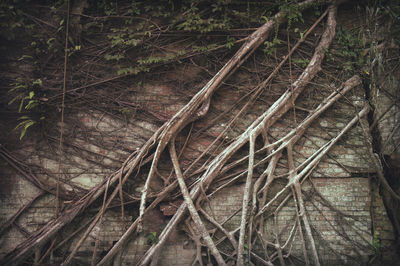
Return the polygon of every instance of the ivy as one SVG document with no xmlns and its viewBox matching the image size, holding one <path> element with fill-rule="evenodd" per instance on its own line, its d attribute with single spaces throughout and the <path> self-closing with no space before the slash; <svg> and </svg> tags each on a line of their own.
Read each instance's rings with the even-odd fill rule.
<svg viewBox="0 0 400 266">
<path fill-rule="evenodd" d="M 142 72 L 149 72 L 150 69 L 149 68 L 144 66 L 133 67 L 129 66 L 131 67 L 126 67 L 120 68 L 117 72 L 118 75 L 126 75 L 131 74 L 135 75 Z"/>
<path fill-rule="evenodd" d="M 110 30 L 114 33 L 107 35 L 107 36 L 111 43 L 111 47 L 117 47 L 124 48 L 135 47 L 142 41 L 135 37 L 134 31 L 130 28 L 126 26 L 125 27 L 119 28 L 113 28 Z"/>
<path fill-rule="evenodd" d="M 288 21 L 288 23 L 287 28 L 290 29 L 292 24 L 298 22 L 304 23 L 304 20 L 302 16 L 302 13 L 299 6 L 297 5 L 293 5 L 292 3 L 285 1 L 279 6 L 279 9 L 287 19 Z"/>
<path fill-rule="evenodd" d="M 187 10 L 182 22 L 177 24 L 177 29 L 186 31 L 191 32 L 195 32 L 206 33 L 215 30 L 229 29 L 230 27 L 229 23 L 229 19 L 226 15 L 222 19 L 214 18 L 201 18 L 199 10 L 196 6 L 192 6 Z"/>
<path fill-rule="evenodd" d="M 201 46 L 193 46 L 193 51 L 196 53 L 206 53 L 211 50 L 216 48 L 218 46 L 215 44 L 209 44 L 211 45 Z"/>
<path fill-rule="evenodd" d="M 280 44 L 281 43 L 280 40 L 275 37 L 272 41 L 265 41 L 264 44 L 263 52 L 268 55 L 270 56 L 274 54 L 276 51 L 276 46 Z"/>
<path fill-rule="evenodd" d="M 292 62 L 295 64 L 299 64 L 302 68 L 306 68 L 307 64 L 308 65 L 310 61 L 309 59 L 292 59 Z"/>
<path fill-rule="evenodd" d="M 165 63 L 173 60 L 178 58 L 180 56 L 184 55 L 186 51 L 182 50 L 180 51 L 179 51 L 175 54 L 171 54 L 164 56 L 150 56 L 143 59 L 138 59 L 137 61 L 139 65 L 149 65 L 161 63 Z"/>
<path fill-rule="evenodd" d="M 337 56 L 341 57 L 345 60 L 342 65 L 344 70 L 348 72 L 353 72 L 360 69 L 365 62 L 363 57 L 361 56 L 364 49 L 364 44 L 363 46 L 362 40 L 353 34 L 348 30 L 346 30 L 339 26 L 336 36 L 337 41 L 339 48 L 335 51 Z"/>
<path fill-rule="evenodd" d="M 2 0 L 0 3 L 0 35 L 7 40 L 14 40 L 18 38 L 19 34 L 25 30 L 31 30 L 36 26 L 28 20 L 24 14 L 23 8 L 25 4 L 18 1 L 6 0 Z"/>
<path fill-rule="evenodd" d="M 225 44 L 226 48 L 230 49 L 234 46 L 235 42 L 235 38 L 230 36 L 227 36 L 226 45 Z"/>
</svg>

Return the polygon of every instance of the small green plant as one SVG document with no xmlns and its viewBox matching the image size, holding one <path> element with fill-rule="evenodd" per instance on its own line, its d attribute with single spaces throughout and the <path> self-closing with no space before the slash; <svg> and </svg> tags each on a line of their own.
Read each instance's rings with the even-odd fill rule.
<svg viewBox="0 0 400 266">
<path fill-rule="evenodd" d="M 178 22 L 177 26 L 176 26 L 178 30 L 182 30 L 192 32 L 196 32 L 205 33 L 210 32 L 216 30 L 220 30 L 229 29 L 231 24 L 230 19 L 226 14 L 222 14 L 222 16 L 217 16 L 206 18 L 201 18 L 199 9 L 193 5 L 183 14 L 185 14 L 181 22 Z M 215 13 L 220 9 L 215 7 L 213 9 Z"/>
<path fill-rule="evenodd" d="M 131 74 L 135 75 L 142 72 L 149 72 L 150 69 L 148 67 L 142 66 L 133 67 L 129 66 L 131 67 L 120 67 L 117 72 L 118 75 L 126 75 Z"/>
<path fill-rule="evenodd" d="M 143 59 L 138 59 L 137 61 L 139 65 L 150 65 L 154 64 L 170 62 L 170 61 L 175 60 L 179 57 L 185 54 L 186 52 L 185 50 L 181 50 L 173 54 L 168 54 L 164 56 L 150 56 Z"/>
<path fill-rule="evenodd" d="M 292 59 L 292 62 L 295 64 L 299 64 L 302 68 L 306 68 L 307 64 L 308 65 L 310 61 L 309 59 Z"/>
<path fill-rule="evenodd" d="M 16 93 L 16 96 L 7 104 L 11 105 L 15 102 L 19 100 L 20 100 L 20 102 L 18 112 L 21 113 L 23 109 L 28 110 L 30 110 L 34 108 L 39 105 L 39 101 L 35 95 L 35 87 L 41 87 L 42 85 L 42 81 L 41 79 L 37 79 L 32 82 L 31 87 L 20 78 L 17 78 L 16 82 L 11 84 L 13 86 L 12 87 L 9 91 L 9 93 Z M 24 107 L 24 105 L 27 100 L 27 103 Z"/>
<path fill-rule="evenodd" d="M 195 46 L 193 47 L 193 51 L 196 53 L 205 53 L 212 49 L 216 48 L 218 46 L 215 44 L 210 44 L 212 45 L 202 46 Z"/>
<path fill-rule="evenodd" d="M 30 30 L 34 29 L 34 24 L 30 24 L 31 22 L 24 14 L 23 9 L 24 5 L 24 1 L 18 1 L 4 0 L 0 2 L 0 32 L 2 37 L 8 40 L 13 40 L 19 37 L 21 29 Z"/>
<path fill-rule="evenodd" d="M 108 61 L 112 61 L 114 60 L 118 62 L 119 61 L 125 58 L 125 55 L 123 54 L 117 54 L 113 55 L 107 54 L 103 57 Z"/>
<path fill-rule="evenodd" d="M 326 57 L 329 62 L 334 62 L 335 60 L 333 54 L 326 48 L 324 48 L 324 53 Z"/>
<path fill-rule="evenodd" d="M 157 234 L 157 232 L 151 232 L 146 235 L 147 243 L 147 244 L 151 245 L 159 242 L 157 241 L 159 240 Z"/>
<path fill-rule="evenodd" d="M 276 51 L 276 46 L 280 44 L 281 42 L 276 38 L 275 38 L 271 41 L 265 41 L 264 43 L 265 47 L 263 49 L 264 53 L 270 56 L 274 54 Z"/>
<path fill-rule="evenodd" d="M 336 51 L 337 55 L 344 59 L 343 65 L 343 69 L 348 72 L 351 72 L 359 70 L 365 62 L 363 56 L 361 56 L 364 49 L 364 45 L 362 44 L 362 40 L 355 35 L 346 30 L 339 26 L 336 36 L 339 47 Z"/>
<path fill-rule="evenodd" d="M 19 139 L 22 140 L 22 139 L 25 135 L 28 129 L 37 123 L 38 121 L 35 120 L 28 116 L 22 116 L 17 119 L 20 120 L 20 121 L 15 128 L 15 130 L 20 129 L 20 135 Z M 40 119 L 40 120 L 44 120 L 45 118 L 43 115 Z"/>
<path fill-rule="evenodd" d="M 109 16 L 114 15 L 116 15 L 116 2 L 103 0 L 102 1 L 98 1 L 97 6 L 98 4 L 98 9 L 103 11 L 105 15 Z"/>
<path fill-rule="evenodd" d="M 265 41 L 264 43 L 265 47 L 263 48 L 263 52 L 268 55 L 270 56 L 274 54 L 276 51 L 276 46 L 280 44 L 281 43 L 279 39 L 278 38 L 279 26 L 278 22 L 277 22 L 274 17 L 275 23 L 275 33 L 274 37 L 272 41 Z M 264 18 L 267 23 L 268 19 L 267 16 L 266 18 L 265 16 Z"/>
<path fill-rule="evenodd" d="M 303 38 L 305 33 L 307 32 L 305 31 L 300 31 L 299 28 L 295 28 L 294 32 L 298 32 L 299 34 L 300 39 L 302 39 Z"/>
<path fill-rule="evenodd" d="M 117 110 L 123 115 L 128 115 L 132 113 L 132 110 L 128 108 L 124 107 Z"/>
<path fill-rule="evenodd" d="M 45 116 L 41 116 L 39 120 L 32 118 L 37 115 L 38 108 L 40 105 L 40 101 L 35 91 L 39 91 L 42 86 L 42 79 L 37 79 L 31 82 L 26 82 L 21 78 L 17 78 L 16 82 L 12 83 L 9 93 L 16 95 L 8 102 L 9 106 L 19 101 L 18 113 L 25 113 L 17 119 L 19 121 L 14 130 L 20 129 L 20 140 L 25 136 L 28 129 L 39 122 L 45 119 Z M 31 114 L 36 113 L 36 115 Z"/>
<path fill-rule="evenodd" d="M 319 16 L 321 15 L 321 11 L 319 6 L 315 6 L 313 10 L 314 15 L 318 17 Z"/>
<path fill-rule="evenodd" d="M 304 20 L 302 16 L 302 13 L 299 6 L 298 5 L 294 5 L 285 1 L 279 6 L 279 10 L 287 17 L 288 21 L 287 28 L 290 29 L 292 24 L 297 22 L 301 22 L 304 23 Z"/>
<path fill-rule="evenodd" d="M 126 26 L 127 27 L 117 28 L 113 28 L 110 30 L 114 33 L 112 34 L 107 35 L 111 42 L 111 47 L 126 48 L 135 47 L 141 42 L 139 39 L 135 38 L 134 30 L 130 28 Z"/>
<path fill-rule="evenodd" d="M 227 36 L 227 41 L 225 46 L 229 49 L 230 49 L 234 46 L 235 42 L 235 38 L 230 36 Z"/>
<path fill-rule="evenodd" d="M 243 262 L 245 266 L 250 265 L 249 250 L 247 242 L 249 241 L 247 241 L 248 239 L 246 234 L 244 240 L 245 241 L 243 255 Z"/>
<path fill-rule="evenodd" d="M 383 246 L 378 236 L 377 232 L 374 232 L 374 233 L 372 237 L 371 244 L 374 250 L 375 254 L 380 255 L 382 250 Z"/>
</svg>

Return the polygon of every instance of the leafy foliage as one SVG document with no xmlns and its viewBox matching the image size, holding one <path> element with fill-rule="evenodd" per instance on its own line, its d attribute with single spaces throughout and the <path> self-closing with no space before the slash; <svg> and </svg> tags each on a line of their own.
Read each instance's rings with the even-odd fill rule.
<svg viewBox="0 0 400 266">
<path fill-rule="evenodd" d="M 284 16 L 286 17 L 288 21 L 287 28 L 289 29 L 293 23 L 300 22 L 304 23 L 304 18 L 303 20 L 302 14 L 298 5 L 294 5 L 291 3 L 287 1 L 281 1 L 279 8 L 280 11 L 283 12 Z"/>
<path fill-rule="evenodd" d="M 216 30 L 229 29 L 231 26 L 230 18 L 225 15 L 221 19 L 216 17 L 205 18 L 201 18 L 199 10 L 196 6 L 191 6 L 185 13 L 183 22 L 177 24 L 177 29 L 192 32 L 196 32 L 205 33 L 210 32 Z M 221 9 L 214 6 L 213 12 L 219 11 Z"/>
<path fill-rule="evenodd" d="M 38 97 L 35 93 L 35 91 L 38 91 L 42 85 L 42 79 L 36 79 L 30 83 L 24 82 L 21 78 L 17 78 L 16 82 L 11 84 L 12 86 L 8 93 L 14 93 L 15 96 L 9 101 L 9 105 L 19 102 L 18 113 L 25 113 L 25 115 L 19 117 L 18 120 L 23 120 L 18 123 L 15 129 L 21 129 L 20 138 L 21 140 L 26 133 L 27 129 L 36 124 L 39 120 L 34 119 L 33 113 L 40 112 L 40 105 L 41 103 Z M 45 116 L 41 115 L 40 120 L 44 120 Z M 45 97 L 41 99 L 46 100 Z"/>
<path fill-rule="evenodd" d="M 343 29 L 343 27 L 339 27 L 336 36 L 339 45 L 339 49 L 337 50 L 337 54 L 345 59 L 345 62 L 343 63 L 343 67 L 345 71 L 352 72 L 358 70 L 363 65 L 364 61 L 363 57 L 361 55 L 364 49 L 361 39 L 353 34 L 348 30 Z"/>
<path fill-rule="evenodd" d="M 264 53 L 270 56 L 274 54 L 276 51 L 276 46 L 280 44 L 282 42 L 277 38 L 276 37 L 271 41 L 265 41 L 264 44 L 265 45 L 263 49 Z"/>
<path fill-rule="evenodd" d="M 292 59 L 292 62 L 296 64 L 299 64 L 302 68 L 306 68 L 307 64 L 308 65 L 310 61 L 309 59 Z"/>
<path fill-rule="evenodd" d="M 28 21 L 23 10 L 24 4 L 22 1 L 10 0 L 5 0 L 0 2 L 0 35 L 4 38 L 8 40 L 15 40 L 18 36 L 20 32 L 26 29 L 30 30 L 34 28 L 34 24 Z"/>
<path fill-rule="evenodd" d="M 99 1 L 89 0 L 80 19 L 82 30 L 82 36 L 75 36 L 76 25 L 71 25 L 68 41 L 68 59 L 72 65 L 84 58 L 85 64 L 90 66 L 90 70 L 84 69 L 90 74 L 93 68 L 97 71 L 89 82 L 96 82 L 95 78 L 102 77 L 106 78 L 133 76 L 142 79 L 144 75 L 156 68 L 183 62 L 187 59 L 197 55 L 232 54 L 235 50 L 235 44 L 244 36 L 238 29 L 248 28 L 244 34 L 247 35 L 255 27 L 273 18 L 272 14 L 281 11 L 288 18 L 287 31 L 294 31 L 299 38 L 304 37 L 304 19 L 300 9 L 289 0 L 282 0 L 271 3 L 231 0 L 215 0 L 178 1 L 162 0 L 156 2 L 142 1 Z M 48 2 L 44 1 L 39 10 L 28 7 L 36 5 L 31 1 L 5 0 L 0 3 L 0 22 L 1 34 L 4 39 L 14 40 L 17 35 L 24 36 L 24 46 L 19 56 L 21 62 L 33 66 L 31 77 L 21 73 L 19 78 L 12 81 L 9 90 L 9 104 L 22 115 L 30 116 L 32 120 L 38 122 L 40 117 L 48 117 L 47 113 L 54 113 L 60 105 L 60 90 L 62 83 L 62 62 L 64 54 L 66 19 L 66 1 L 62 0 Z M 328 60 L 340 61 L 345 71 L 354 72 L 361 68 L 365 59 L 361 55 L 365 45 L 365 38 L 355 36 L 351 31 L 339 27 L 337 36 L 338 50 L 326 52 Z M 274 36 L 264 42 L 262 49 L 266 57 L 276 55 L 278 46 L 283 43 L 279 38 L 279 30 L 276 25 Z M 79 71 L 79 67 L 66 71 L 71 74 L 68 85 L 72 90 L 85 84 L 78 84 L 85 79 Z M 385 14 L 398 21 L 399 8 L 379 7 L 379 15 Z M 186 47 L 169 45 L 177 40 L 177 36 L 187 36 Z M 306 59 L 298 59 L 294 56 L 292 62 L 304 68 L 309 61 Z M 313 11 L 315 17 L 321 14 L 320 10 L 317 6 Z M 103 86 L 92 90 L 101 94 Z M 48 73 L 58 73 L 50 79 Z"/>
<path fill-rule="evenodd" d="M 383 246 L 378 236 L 377 232 L 376 231 L 373 235 L 371 242 L 371 244 L 373 248 L 376 255 L 380 255 L 382 251 Z"/>
</svg>

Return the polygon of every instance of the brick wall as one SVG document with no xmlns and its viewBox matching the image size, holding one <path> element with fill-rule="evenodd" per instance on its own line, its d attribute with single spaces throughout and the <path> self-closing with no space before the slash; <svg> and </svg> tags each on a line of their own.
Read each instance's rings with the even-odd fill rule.
<svg viewBox="0 0 400 266">
<path fill-rule="evenodd" d="M 371 200 L 368 179 L 364 178 L 312 178 L 311 181 L 307 181 L 303 187 L 303 192 L 305 196 L 307 213 L 314 235 L 320 258 L 324 265 L 354 265 L 360 262 L 367 263 L 369 255 L 373 254 L 373 248 L 371 244 L 371 219 L 370 210 Z M 241 207 L 241 202 L 244 185 L 225 188 L 213 196 L 211 200 L 211 206 L 217 222 L 223 222 L 233 213 Z M 293 199 L 278 212 L 277 218 L 279 239 L 282 246 L 285 243 L 295 222 L 296 214 Z M 296 257 L 302 258 L 302 246 L 298 230 L 290 253 Z M 274 237 L 272 229 L 274 225 L 273 218 L 267 220 L 264 231 L 264 237 L 273 243 Z M 227 229 L 231 231 L 240 226 L 240 212 L 225 224 Z M 299 260 L 296 264 L 301 265 Z M 309 246 L 306 247 L 310 253 Z"/>
<path fill-rule="evenodd" d="M 375 183 L 368 179 L 374 172 L 367 154 L 371 139 L 365 140 L 362 133 L 363 127 L 369 127 L 367 122 L 364 118 L 359 125 L 353 128 L 325 157 L 314 171 L 310 180 L 305 182 L 303 189 L 307 212 L 317 245 L 320 258 L 324 265 L 352 265 L 356 263 L 365 262 L 374 251 L 371 232 L 375 231 L 383 245 L 389 245 L 393 240 L 393 231 Z M 63 189 L 79 194 L 99 183 L 105 177 L 119 167 L 130 153 L 142 145 L 159 126 L 154 120 L 132 119 L 128 122 L 115 119 L 111 115 L 93 112 L 75 114 L 75 118 L 83 124 L 88 132 L 98 130 L 102 136 L 85 137 L 85 132 L 75 132 L 72 124 L 65 124 L 66 138 L 72 141 L 65 146 L 62 168 Z M 294 149 L 296 161 L 296 166 L 300 164 L 339 132 L 353 116 L 355 107 L 361 108 L 365 97 L 361 89 L 357 89 L 321 116 L 307 131 L 305 137 L 298 142 Z M 118 207 L 106 213 L 102 225 L 97 225 L 79 250 L 76 258 L 77 262 L 89 263 L 97 237 L 99 241 L 97 253 L 103 255 L 123 233 L 136 214 L 128 209 L 128 213 L 123 219 Z M 23 214 L 1 239 L 1 255 L 5 254 L 52 217 L 55 213 L 54 196 L 45 196 L 37 200 L 28 211 Z M 2 160 L 0 218 L 3 223 L 40 192 Z M 138 95 L 128 101 L 135 103 L 150 103 L 145 106 L 148 114 L 162 121 L 171 117 L 186 101 L 190 94 L 183 97 L 178 92 L 164 85 L 154 84 L 143 89 Z M 150 246 L 149 234 L 155 232 L 157 237 L 170 218 L 157 209 L 147 216 L 145 231 L 129 242 L 121 257 L 122 265 L 130 265 L 138 261 Z M 196 250 L 193 242 L 189 239 L 182 228 L 177 228 L 168 241 L 160 256 L 160 265 L 189 265 L 194 258 Z M 225 188 L 211 197 L 211 205 L 217 221 L 221 222 L 241 207 L 243 185 L 236 185 Z M 56 174 L 58 167 L 58 158 L 51 155 L 50 148 L 43 142 L 31 144 L 30 149 L 35 155 L 27 158 L 27 162 L 40 164 L 44 169 L 35 171 L 35 175 L 48 184 L 56 183 L 46 172 Z M 224 126 L 224 122 L 208 129 L 206 133 L 196 138 L 194 143 L 188 143 L 189 151 L 183 155 L 183 162 L 192 160 L 211 143 L 213 137 L 219 134 Z M 292 227 L 295 216 L 295 209 L 293 201 L 289 200 L 287 205 L 277 215 L 280 242 L 284 243 Z M 228 131 L 227 140 L 236 137 L 253 119 L 268 107 L 262 104 L 255 104 L 254 108 Z M 210 113 L 210 119 L 227 110 L 238 95 L 234 92 L 223 91 L 215 97 L 222 100 L 215 102 Z M 280 137 L 296 125 L 291 113 L 283 117 L 269 132 L 272 139 Z M 67 227 L 59 237 L 66 237 L 88 222 L 93 213 L 85 213 L 77 222 Z M 298 99 L 300 107 L 312 109 L 329 91 L 317 95 L 313 95 L 312 99 L 305 97 Z M 302 245 L 297 232 L 291 251 L 295 258 L 302 258 Z M 240 225 L 240 211 L 223 225 L 229 230 L 233 230 Z M 139 176 L 135 181 L 131 195 L 138 197 L 145 177 Z M 269 218 L 265 225 L 265 236 L 272 238 L 273 221 Z M 72 243 L 60 248 L 63 253 L 72 249 L 82 232 L 78 232 Z M 284 174 L 288 169 L 278 164 L 277 174 Z M 297 122 L 307 114 L 297 111 Z M 113 144 L 115 149 L 105 150 L 100 147 Z M 206 126 L 208 121 L 200 121 L 198 127 Z M 308 88 L 304 95 L 309 95 L 314 88 Z M 302 265 L 302 260 L 293 260 L 295 264 Z M 270 191 L 277 191 L 278 185 Z M 15 152 L 22 155 L 23 150 Z M 232 98 L 220 96 L 232 95 Z M 57 253 L 53 260 L 57 261 Z M 76 153 L 77 147 L 81 153 Z M 286 163 L 283 157 L 281 163 Z"/>
</svg>

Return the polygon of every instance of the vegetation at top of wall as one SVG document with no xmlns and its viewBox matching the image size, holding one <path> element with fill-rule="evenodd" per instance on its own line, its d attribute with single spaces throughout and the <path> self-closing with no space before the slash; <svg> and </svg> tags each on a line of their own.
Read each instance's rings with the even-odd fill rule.
<svg viewBox="0 0 400 266">
<path fill-rule="evenodd" d="M 102 57 L 107 62 L 114 62 L 114 74 L 124 76 L 133 74 L 148 73 L 152 68 L 169 63 L 180 63 L 181 58 L 190 57 L 194 54 L 203 54 L 215 49 L 232 49 L 238 37 L 233 34 L 232 28 L 258 26 L 267 13 L 271 13 L 282 5 L 281 9 L 288 13 L 289 21 L 296 21 L 298 14 L 290 8 L 290 2 L 284 1 L 280 4 L 259 8 L 257 3 L 219 0 L 215 1 L 175 1 L 141 2 L 135 1 L 117 2 L 103 0 L 101 1 L 88 1 L 78 24 L 70 25 L 68 40 L 68 60 L 73 61 L 83 55 L 90 38 L 96 39 L 101 35 L 106 35 L 108 43 L 102 43 Z M 9 84 L 9 105 L 17 107 L 18 112 L 21 113 L 17 127 L 20 131 L 21 138 L 26 134 L 27 129 L 35 125 L 42 125 L 54 107 L 60 108 L 60 103 L 51 96 L 54 86 L 60 87 L 62 83 L 60 77 L 51 80 L 58 85 L 48 85 L 47 68 L 55 58 L 57 60 L 60 74 L 63 55 L 66 24 L 66 16 L 65 11 L 68 1 L 44 2 L 36 6 L 35 2 L 28 1 L 8 0 L 0 3 L 0 21 L 1 37 L 10 42 L 25 43 L 20 52 L 19 60 L 33 68 L 29 75 L 23 74 Z M 210 35 L 208 42 L 201 41 L 188 49 L 182 48 L 170 52 L 160 48 L 156 41 L 160 34 L 167 34 L 171 31 L 190 32 L 198 39 L 203 35 Z M 276 29 L 275 37 L 271 44 L 265 43 L 269 54 L 279 42 Z M 69 14 L 73 23 L 79 14 Z M 222 32 L 222 37 L 213 37 L 215 32 Z"/>
<path fill-rule="evenodd" d="M 271 19 L 274 13 L 280 11 L 287 17 L 286 31 L 298 34 L 298 38 L 303 38 L 305 19 L 294 1 L 282 0 L 265 5 L 260 2 L 224 0 L 173 1 L 169 0 L 153 2 L 128 1 L 116 2 L 103 0 L 101 1 L 88 1 L 79 17 L 75 14 L 70 14 L 71 22 L 68 40 L 68 58 L 72 63 L 85 54 L 94 41 L 99 43 L 99 59 L 105 60 L 102 64 L 111 64 L 112 72 L 119 76 L 136 75 L 150 73 L 152 69 L 170 64 L 180 64 L 183 60 L 200 54 L 207 55 L 212 51 L 221 52 L 225 49 L 232 51 L 241 36 L 237 30 L 255 27 Z M 20 51 L 19 60 L 33 68 L 29 75 L 24 74 L 10 82 L 9 97 L 9 104 L 14 106 L 23 117 L 29 117 L 29 126 L 42 124 L 55 107 L 60 108 L 59 97 L 52 97 L 54 86 L 62 86 L 60 77 L 52 79 L 52 83 L 59 83 L 50 85 L 47 72 L 54 59 L 58 62 L 59 72 L 63 71 L 61 67 L 64 50 L 66 16 L 65 12 L 67 1 L 44 2 L 39 6 L 29 9 L 29 5 L 35 6 L 35 2 L 12 0 L 0 3 L 0 19 L 1 37 L 9 42 L 22 41 L 16 36 L 23 36 L 24 47 Z M 341 61 L 341 68 L 349 73 L 356 73 L 365 68 L 366 59 L 362 53 L 368 46 L 369 40 L 375 39 L 368 35 L 371 31 L 350 31 L 339 26 L 336 37 L 337 49 L 326 52 L 328 61 Z M 275 56 L 279 46 L 286 42 L 285 37 L 280 35 L 277 23 L 273 36 L 264 42 L 262 49 L 267 57 Z M 189 34 L 193 44 L 185 46 L 163 47 L 170 34 L 172 42 L 179 36 Z M 378 5 L 374 10 L 377 16 L 390 15 L 393 21 L 398 21 L 398 7 L 391 8 Z M 302 68 L 308 64 L 308 58 L 293 58 L 293 63 Z M 391 32 L 395 33 L 400 31 L 397 23 L 393 23 Z M 320 15 L 320 7 L 315 6 L 312 15 L 316 16 Z M 398 37 L 394 34 L 394 41 L 398 43 Z M 369 29 L 375 25 L 372 21 Z M 25 129 L 19 135 L 25 135 Z M 39 14 L 47 14 L 42 18 Z M 42 81 L 40 85 L 35 82 Z"/>
</svg>

